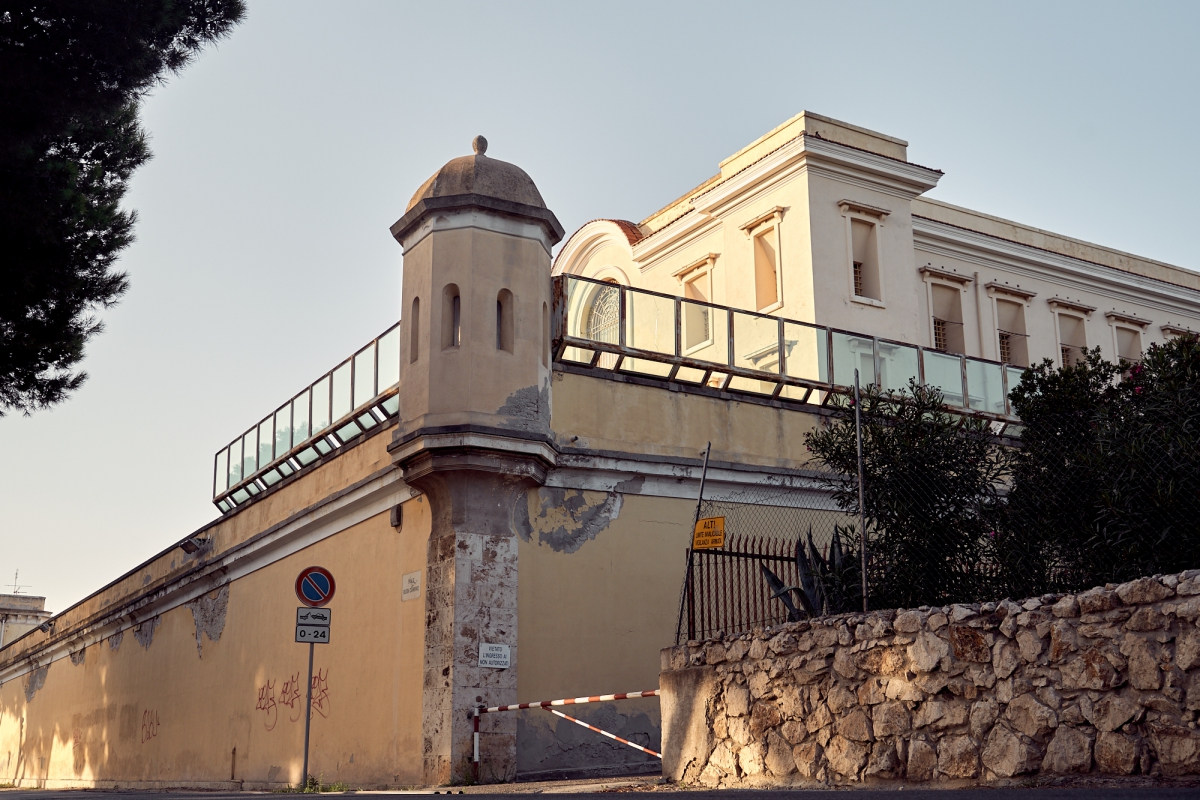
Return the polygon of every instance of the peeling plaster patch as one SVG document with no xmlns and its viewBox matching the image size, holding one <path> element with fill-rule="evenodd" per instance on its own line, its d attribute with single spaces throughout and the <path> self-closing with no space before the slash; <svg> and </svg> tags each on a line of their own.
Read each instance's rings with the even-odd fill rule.
<svg viewBox="0 0 1200 800">
<path fill-rule="evenodd" d="M 267 782 L 274 783 L 277 779 L 282 770 L 281 766 L 272 765 L 268 772 Z"/>
<path fill-rule="evenodd" d="M 228 605 L 229 588 L 226 584 L 218 590 L 205 596 L 200 597 L 188 604 L 192 612 L 196 629 L 196 641 L 199 658 L 202 658 L 202 633 L 207 636 L 209 640 L 214 642 L 220 639 L 225 624 Z"/>
<path fill-rule="evenodd" d="M 135 640 L 145 648 L 148 649 L 152 643 L 155 629 L 160 623 L 160 617 L 156 616 L 138 625 L 133 627 Z"/>
<path fill-rule="evenodd" d="M 587 541 L 592 539 L 618 517 L 623 501 L 622 494 L 550 487 L 541 487 L 535 492 L 528 492 L 526 504 L 518 504 L 518 516 L 524 514 L 525 519 L 520 519 L 518 528 L 523 539 L 529 541 L 536 530 L 539 545 L 546 544 L 557 552 L 574 553 Z"/>
<path fill-rule="evenodd" d="M 73 665 L 78 666 L 84 664 L 86 657 L 86 649 L 81 646 L 78 650 L 70 651 L 70 659 Z"/>
<path fill-rule="evenodd" d="M 124 630 L 121 630 L 109 637 L 109 641 L 110 649 L 114 651 L 118 650 L 123 639 Z"/>
<path fill-rule="evenodd" d="M 549 382 L 548 381 L 539 389 L 533 385 L 513 392 L 496 412 L 499 416 L 508 417 L 500 424 L 505 427 L 527 430 L 541 430 L 548 427 L 550 414 Z"/>
<path fill-rule="evenodd" d="M 49 664 L 35 669 L 30 673 L 25 686 L 25 694 L 28 703 L 32 701 L 37 691 L 44 687 L 49 667 Z"/>
<path fill-rule="evenodd" d="M 143 586 L 148 585 L 151 581 L 151 577 L 148 573 L 143 576 Z"/>
</svg>

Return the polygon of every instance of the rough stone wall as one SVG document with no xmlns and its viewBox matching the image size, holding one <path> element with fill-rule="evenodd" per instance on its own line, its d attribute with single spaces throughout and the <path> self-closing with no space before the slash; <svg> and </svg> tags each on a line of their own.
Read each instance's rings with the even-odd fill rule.
<svg viewBox="0 0 1200 800">
<path fill-rule="evenodd" d="M 898 781 L 991 782 L 1037 773 L 1083 773 L 1177 775 L 1200 773 L 1200 626 L 1200 569 L 1097 588 L 1075 595 L 1049 595 L 1028 600 L 831 616 L 663 650 L 664 774 L 677 780 L 714 787 Z"/>
</svg>

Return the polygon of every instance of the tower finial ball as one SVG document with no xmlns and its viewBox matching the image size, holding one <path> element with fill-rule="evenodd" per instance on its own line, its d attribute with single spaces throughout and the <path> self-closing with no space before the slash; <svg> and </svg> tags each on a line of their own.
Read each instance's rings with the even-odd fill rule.
<svg viewBox="0 0 1200 800">
<path fill-rule="evenodd" d="M 475 153 L 481 156 L 485 154 L 488 146 L 488 142 L 484 136 L 478 134 L 472 141 L 472 146 Z"/>
</svg>

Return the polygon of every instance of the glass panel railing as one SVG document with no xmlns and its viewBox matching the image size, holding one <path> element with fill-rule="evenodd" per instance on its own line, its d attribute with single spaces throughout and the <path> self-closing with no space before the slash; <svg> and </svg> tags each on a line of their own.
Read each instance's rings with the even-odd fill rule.
<svg viewBox="0 0 1200 800">
<path fill-rule="evenodd" d="M 377 366 L 378 375 L 377 384 L 377 391 L 381 393 L 399 384 L 400 376 L 400 362 L 399 358 L 400 346 L 400 330 L 398 325 L 378 339 Z"/>
<path fill-rule="evenodd" d="M 258 465 L 263 466 L 273 460 L 274 455 L 273 451 L 274 437 L 274 421 L 272 415 L 259 424 L 257 437 L 258 439 Z"/>
<path fill-rule="evenodd" d="M 779 319 L 740 312 L 733 312 L 734 366 L 779 374 L 780 370 L 779 335 Z"/>
<path fill-rule="evenodd" d="M 860 371 L 860 384 L 864 386 L 875 382 L 874 369 L 874 341 L 872 337 L 832 330 L 831 335 L 833 350 L 833 366 L 831 382 L 840 386 L 853 386 L 855 381 L 855 368 Z"/>
<path fill-rule="evenodd" d="M 218 452 L 215 459 L 214 476 L 214 484 L 213 495 L 216 496 L 223 493 L 228 487 L 228 449 Z"/>
<path fill-rule="evenodd" d="M 626 289 L 626 345 L 633 348 L 674 355 L 675 349 L 674 300 L 670 298 Z"/>
<path fill-rule="evenodd" d="M 312 409 L 311 416 L 312 436 L 320 433 L 329 427 L 331 423 L 330 410 L 330 394 L 331 378 L 327 375 L 312 385 Z"/>
<path fill-rule="evenodd" d="M 357 433 L 376 428 L 382 420 L 399 412 L 396 390 L 399 380 L 399 327 L 398 323 L 294 397 L 215 456 L 213 488 L 218 507 L 224 512 L 311 463 Z M 332 427 L 341 434 L 339 441 L 323 439 Z"/>
<path fill-rule="evenodd" d="M 885 391 L 897 393 L 909 391 L 910 380 L 920 381 L 919 352 L 918 347 L 880 340 L 878 342 L 880 387 Z"/>
<path fill-rule="evenodd" d="M 1020 383 L 1024 372 L 1022 368 L 1006 366 L 1007 389 L 1006 404 L 1006 415 L 1015 416 L 1015 412 L 1012 410 L 1011 395 Z"/>
<path fill-rule="evenodd" d="M 973 409 L 993 414 L 1006 414 L 1006 409 L 1002 365 L 971 358 L 966 358 L 969 407 Z"/>
<path fill-rule="evenodd" d="M 959 407 L 964 406 L 962 368 L 962 356 L 955 355 L 929 350 L 923 351 L 925 384 L 941 388 L 946 404 Z"/>
<path fill-rule="evenodd" d="M 243 475 L 249 476 L 255 472 L 257 468 L 257 426 L 244 434 L 242 441 L 242 455 L 243 465 L 242 469 Z"/>
<path fill-rule="evenodd" d="M 825 383 L 829 383 L 828 329 L 788 322 L 784 328 L 784 349 L 786 369 L 785 374 L 792 377 Z"/>
<path fill-rule="evenodd" d="M 292 404 L 288 403 L 277 411 L 274 416 L 275 421 L 274 432 L 275 445 L 274 450 L 275 454 L 281 456 L 290 450 L 292 446 Z"/>
<path fill-rule="evenodd" d="M 354 356 L 353 383 L 353 398 L 352 407 L 357 408 L 372 400 L 376 395 L 375 380 L 376 376 L 375 367 L 375 346 L 373 342 Z"/>
<path fill-rule="evenodd" d="M 728 311 L 708 304 L 684 300 L 681 304 L 681 317 L 682 321 L 681 342 L 683 354 L 692 359 L 724 364 L 728 361 Z"/>
</svg>

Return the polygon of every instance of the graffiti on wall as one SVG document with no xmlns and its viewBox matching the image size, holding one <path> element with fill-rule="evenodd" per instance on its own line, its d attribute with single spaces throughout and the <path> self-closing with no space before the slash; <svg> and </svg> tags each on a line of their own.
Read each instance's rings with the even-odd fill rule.
<svg viewBox="0 0 1200 800">
<path fill-rule="evenodd" d="M 303 684 L 298 670 L 282 681 L 278 695 L 275 688 L 278 681 L 269 679 L 257 688 L 257 699 L 255 710 L 263 715 L 264 728 L 268 731 L 272 731 L 278 722 L 279 706 L 288 707 L 288 716 L 291 722 L 297 722 L 303 719 L 305 698 L 299 687 Z M 318 668 L 312 676 L 311 689 L 312 713 L 327 719 L 331 711 L 331 699 L 328 668 L 323 669 Z"/>
<path fill-rule="evenodd" d="M 267 680 L 265 684 L 258 689 L 258 697 L 255 711 L 264 713 L 264 724 L 267 731 L 273 730 L 277 722 L 278 712 L 274 691 L 274 681 Z"/>
<path fill-rule="evenodd" d="M 141 743 L 145 743 L 156 737 L 159 732 L 159 716 L 156 710 L 147 709 L 143 711 L 141 730 Z"/>
</svg>

